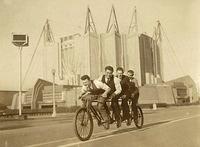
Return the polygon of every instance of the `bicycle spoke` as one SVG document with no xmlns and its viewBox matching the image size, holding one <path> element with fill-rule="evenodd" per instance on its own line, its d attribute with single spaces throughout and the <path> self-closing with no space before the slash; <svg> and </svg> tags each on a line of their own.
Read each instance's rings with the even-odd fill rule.
<svg viewBox="0 0 200 147">
<path fill-rule="evenodd" d="M 83 138 L 84 137 L 83 134 L 83 127 L 81 127 L 81 131 L 80 134 Z"/>
<path fill-rule="evenodd" d="M 79 127 L 78 131 L 83 138 L 87 137 L 89 130 L 88 132 L 89 128 L 88 125 L 90 125 L 89 117 L 87 113 L 86 112 L 82 112 L 77 118 L 78 120 L 77 124 L 78 122 L 77 126 L 79 126 L 78 129 Z"/>
<path fill-rule="evenodd" d="M 83 137 L 86 138 L 84 137 L 88 135 L 84 132 L 86 132 L 86 128 L 85 130 L 86 126 L 84 126 L 83 129 Z"/>
<path fill-rule="evenodd" d="M 82 126 L 80 126 L 82 125 L 78 126 L 78 132 L 80 132 L 81 134 Z"/>
<path fill-rule="evenodd" d="M 90 113 L 91 113 L 89 110 L 88 112 L 86 108 L 81 108 L 77 111 L 76 116 L 74 124 L 75 122 L 75 132 L 78 138 L 82 141 L 88 140 L 91 136 L 93 131 L 93 122 L 92 117 Z"/>
<path fill-rule="evenodd" d="M 87 136 L 89 134 L 90 126 L 90 122 L 89 124 L 85 126 L 85 131 Z"/>
</svg>

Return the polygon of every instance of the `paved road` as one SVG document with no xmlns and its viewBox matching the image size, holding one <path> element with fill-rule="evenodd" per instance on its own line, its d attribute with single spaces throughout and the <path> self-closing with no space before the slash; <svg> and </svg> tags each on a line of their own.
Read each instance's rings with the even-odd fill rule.
<svg viewBox="0 0 200 147">
<path fill-rule="evenodd" d="M 170 147 L 200 147 L 200 106 L 183 106 L 179 107 L 174 107 L 159 109 L 155 111 L 151 110 L 144 110 L 145 114 L 145 121 L 143 129 L 136 129 L 134 125 L 127 127 L 124 123 L 121 128 L 117 129 L 115 125 L 112 125 L 110 130 L 106 131 L 101 127 L 95 126 L 94 132 L 92 137 L 89 141 L 83 142 L 79 141 L 74 134 L 73 127 L 72 119 L 75 114 L 69 114 L 61 116 L 57 118 L 41 118 L 25 120 L 4 121 L 0 121 L 0 147 L 19 147 L 23 146 L 36 147 L 52 147 L 57 146 L 64 147 L 71 146 L 76 147 L 80 146 L 87 147 L 122 147 L 120 146 L 127 147 L 133 146 L 144 147 Z"/>
</svg>

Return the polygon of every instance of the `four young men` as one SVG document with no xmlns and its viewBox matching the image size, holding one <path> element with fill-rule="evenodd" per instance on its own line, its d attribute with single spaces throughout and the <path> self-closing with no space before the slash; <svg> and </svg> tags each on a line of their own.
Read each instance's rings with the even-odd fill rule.
<svg viewBox="0 0 200 147">
<path fill-rule="evenodd" d="M 124 71 L 122 67 L 117 68 L 116 72 L 116 76 L 113 75 L 114 70 L 112 66 L 106 66 L 105 69 L 105 74 L 101 75 L 97 80 L 90 80 L 90 77 L 87 75 L 82 76 L 81 79 L 83 81 L 82 94 L 86 97 L 91 99 L 95 95 L 99 95 L 99 97 L 97 97 L 98 101 L 98 108 L 105 122 L 107 127 L 104 128 L 108 129 L 109 127 L 109 117 L 107 112 L 105 108 L 106 104 L 105 103 L 106 99 L 111 99 L 111 107 L 113 111 L 115 118 L 117 122 L 117 127 L 121 127 L 121 121 L 123 120 L 127 120 L 127 125 L 131 125 L 131 117 L 129 111 L 128 102 L 129 98 L 132 102 L 132 105 L 134 113 L 137 114 L 137 110 L 136 105 L 138 101 L 139 95 L 139 89 L 137 81 L 134 77 L 134 73 L 131 69 L 127 72 L 128 76 L 124 75 Z M 119 105 L 118 100 L 121 96 L 122 100 L 122 105 L 121 103 L 123 115 L 122 120 L 120 114 L 120 109 Z"/>
</svg>

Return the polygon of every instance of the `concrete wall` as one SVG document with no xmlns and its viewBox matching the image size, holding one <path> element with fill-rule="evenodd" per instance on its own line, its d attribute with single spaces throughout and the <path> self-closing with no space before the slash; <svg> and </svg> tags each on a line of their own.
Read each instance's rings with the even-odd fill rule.
<svg viewBox="0 0 200 147">
<path fill-rule="evenodd" d="M 82 101 L 78 99 L 78 97 L 80 94 L 80 88 L 76 87 L 78 88 L 74 88 L 68 89 L 65 91 L 64 91 L 63 95 L 65 102 L 65 106 L 68 107 L 78 105 L 79 107 L 82 103 Z"/>
<path fill-rule="evenodd" d="M 146 85 L 141 87 L 140 90 L 140 94 L 139 103 L 142 104 L 148 104 L 159 103 L 174 104 L 175 102 L 174 103 L 174 98 L 171 86 L 162 84 L 163 85 Z"/>
<path fill-rule="evenodd" d="M 11 106 L 14 94 L 18 93 L 18 91 L 0 91 L 0 103 L 6 105 L 7 106 Z"/>
<path fill-rule="evenodd" d="M 100 64 L 101 66 L 100 59 L 100 53 L 99 42 L 99 38 L 97 34 L 95 33 L 90 33 L 88 37 L 89 37 L 89 56 L 90 62 L 89 60 L 90 64 L 90 75 L 92 79 L 99 77 L 100 69 Z"/>
<path fill-rule="evenodd" d="M 123 61 L 122 60 L 122 56 L 121 41 L 121 37 L 119 33 L 114 32 L 110 32 L 110 33 L 101 34 L 101 52 L 101 72 L 103 72 L 105 66 L 110 65 L 114 67 L 112 68 L 115 68 L 119 66 L 122 66 Z"/>
</svg>

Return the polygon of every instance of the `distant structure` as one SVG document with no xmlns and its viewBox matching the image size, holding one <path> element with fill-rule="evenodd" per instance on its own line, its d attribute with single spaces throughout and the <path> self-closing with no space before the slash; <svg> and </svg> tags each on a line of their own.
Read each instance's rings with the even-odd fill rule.
<svg viewBox="0 0 200 147">
<path fill-rule="evenodd" d="M 119 30 L 116 14 L 114 7 L 115 6 L 112 6 L 109 19 L 108 22 L 107 28 L 105 33 L 100 34 L 100 40 L 99 38 L 100 44 L 100 56 L 101 72 L 103 72 L 105 66 L 110 65 L 114 67 L 115 68 L 119 66 L 122 66 L 123 54 L 121 47 L 121 36 Z"/>
<path fill-rule="evenodd" d="M 57 106 L 64 106 L 77 105 L 78 91 L 80 91 L 80 75 L 87 74 L 93 79 L 97 78 L 103 72 L 105 66 L 110 65 L 116 69 L 118 67 L 123 67 L 126 71 L 130 69 L 134 70 L 140 86 L 143 86 L 141 96 L 143 96 L 144 103 L 149 101 L 148 96 L 151 95 L 154 102 L 160 102 L 173 103 L 173 98 L 172 91 L 168 93 L 171 99 L 164 98 L 163 92 L 156 94 L 156 96 L 160 95 L 162 97 L 155 99 L 151 89 L 154 89 L 154 91 L 166 89 L 170 91 L 170 85 L 165 88 L 163 86 L 163 74 L 161 50 L 162 38 L 161 40 L 160 22 L 155 29 L 153 37 L 143 34 L 138 34 L 137 13 L 136 7 L 135 6 L 127 33 L 121 33 L 119 27 L 116 12 L 114 6 L 112 6 L 108 20 L 107 27 L 105 33 L 98 33 L 95 24 L 90 8 L 87 8 L 84 33 L 82 34 L 77 33 L 61 37 L 58 46 L 58 50 L 57 54 L 58 60 L 57 64 L 58 68 L 58 76 L 56 88 L 56 102 Z M 52 107 L 52 84 L 46 77 L 48 77 L 46 71 L 47 62 L 46 55 L 44 55 L 43 64 L 43 79 L 38 79 L 33 88 L 28 90 L 23 106 L 27 108 L 35 109 L 39 108 Z M 48 19 L 43 28 L 41 35 L 44 35 L 44 42 L 46 46 L 50 43 L 54 43 L 54 38 Z M 47 50 L 43 50 L 43 54 L 47 53 Z M 144 93 L 150 93 L 147 95 Z M 155 85 L 157 84 L 162 86 Z M 40 42 L 40 38 L 38 42 Z"/>
<path fill-rule="evenodd" d="M 172 88 L 175 100 L 175 103 L 179 104 L 182 103 L 192 103 L 200 101 L 199 96 L 198 98 L 198 93 L 196 85 L 193 79 L 188 75 L 182 77 L 180 77 L 166 82 L 166 84 L 171 86 Z"/>
<path fill-rule="evenodd" d="M 87 10 L 86 21 L 85 26 L 85 30 L 84 34 L 86 34 L 90 32 L 97 33 L 95 25 L 91 12 L 90 8 L 88 6 Z"/>
<path fill-rule="evenodd" d="M 141 85 L 149 84 L 153 84 L 162 83 L 161 76 L 161 68 L 160 55 L 160 51 L 158 46 L 155 40 L 154 40 L 150 37 L 144 34 L 141 34 L 139 37 L 139 43 L 140 59 L 141 77 Z"/>
<path fill-rule="evenodd" d="M 37 79 L 33 87 L 26 91 L 24 91 L 24 96 L 22 104 L 24 109 L 32 109 L 51 108 L 53 104 L 52 101 L 53 94 L 52 86 L 50 69 L 58 67 L 58 77 L 56 80 L 55 91 L 56 107 L 68 107 L 76 105 L 80 105 L 81 101 L 78 101 L 78 97 L 80 93 L 80 75 L 87 74 L 93 79 L 97 78 L 104 70 L 105 66 L 110 65 L 114 67 L 123 67 L 126 71 L 130 69 L 134 70 L 135 76 L 138 80 L 140 87 L 140 103 L 145 104 L 155 104 L 160 103 L 173 104 L 198 102 L 197 89 L 193 80 L 189 76 L 183 77 L 166 82 L 164 82 L 162 39 L 161 26 L 160 22 L 158 20 L 152 38 L 146 34 L 138 34 L 137 11 L 135 6 L 127 33 L 121 33 L 118 24 L 116 12 L 114 6 L 112 6 L 109 17 L 107 27 L 105 33 L 98 33 L 89 6 L 87 9 L 84 34 L 77 33 L 61 37 L 58 46 L 58 50 L 55 50 L 55 40 L 48 19 L 46 21 L 41 33 L 29 65 L 25 75 L 24 82 L 33 64 L 33 59 L 37 51 L 39 44 L 44 36 L 44 47 L 42 51 L 43 60 L 42 61 L 42 67 L 43 73 L 41 77 L 32 73 Z M 17 108 L 18 98 L 17 91 L 0 91 L 0 107 L 7 108 L 4 106 L 9 106 L 13 109 Z M 46 57 L 49 52 L 53 57 Z M 44 49 L 50 45 L 52 49 Z"/>
<path fill-rule="evenodd" d="M 96 78 L 98 75 L 100 71 L 99 44 L 99 37 L 96 30 L 90 9 L 89 10 L 89 6 L 87 9 L 87 13 L 85 26 L 85 30 L 83 35 L 77 34 L 71 35 L 64 37 L 61 38 L 60 57 L 58 62 L 59 62 L 61 66 L 59 67 L 61 72 L 60 73 L 60 79 L 66 80 L 70 81 L 70 79 L 74 79 L 79 80 L 75 77 L 80 77 L 79 74 L 87 74 L 91 76 L 92 78 Z M 68 84 L 72 84 L 74 83 L 70 83 Z"/>
<path fill-rule="evenodd" d="M 24 110 L 25 109 L 37 109 L 48 108 L 52 108 L 53 102 L 52 95 L 53 97 L 52 88 L 52 82 L 41 79 L 38 79 L 34 85 L 34 87 L 25 92 L 25 97 L 22 104 Z M 55 84 L 55 93 L 56 107 L 69 107 L 73 105 L 74 106 L 78 104 L 80 105 L 80 101 L 78 102 L 77 103 L 77 98 L 79 94 L 80 90 L 78 85 L 69 85 Z"/>
<path fill-rule="evenodd" d="M 80 52 L 81 48 L 80 43 L 80 34 L 74 34 L 64 37 L 63 37 L 60 39 L 61 43 L 60 47 L 58 51 L 58 72 L 60 80 L 64 80 L 67 84 L 75 85 L 73 84 L 77 83 L 77 79 L 80 74 L 80 70 L 82 69 L 78 68 L 81 66 Z"/>
<path fill-rule="evenodd" d="M 127 70 L 131 69 L 135 71 L 135 74 L 139 82 L 139 85 L 151 84 L 162 83 L 163 71 L 162 65 L 161 46 L 161 39 L 160 22 L 155 30 L 153 38 L 145 34 L 138 34 L 137 13 L 136 6 L 134 9 L 129 28 L 127 34 L 121 34 L 119 28 L 116 13 L 114 6 L 112 6 L 109 17 L 107 26 L 106 33 L 102 33 L 98 34 L 95 25 L 91 12 L 88 6 L 87 10 L 85 28 L 84 35 L 71 35 L 61 38 L 61 53 L 60 60 L 61 66 L 59 67 L 61 72 L 61 77 L 65 77 L 65 79 L 75 79 L 83 74 L 89 74 L 93 78 L 97 78 L 101 72 L 103 72 L 105 66 L 110 65 L 115 68 L 120 66 Z"/>
</svg>

